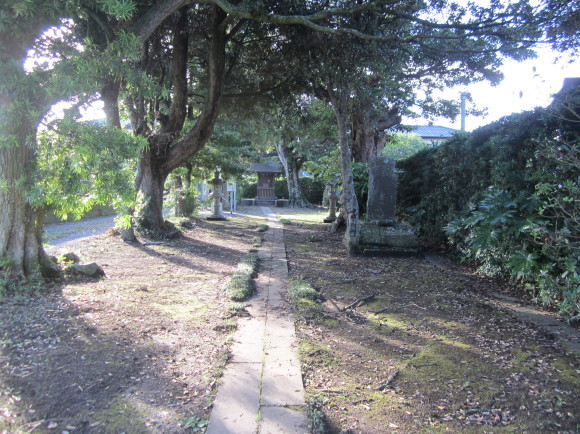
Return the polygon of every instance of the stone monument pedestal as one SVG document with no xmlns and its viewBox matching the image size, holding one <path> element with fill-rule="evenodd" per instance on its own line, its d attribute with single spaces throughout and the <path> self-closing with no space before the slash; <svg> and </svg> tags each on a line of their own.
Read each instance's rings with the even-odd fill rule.
<svg viewBox="0 0 580 434">
<path fill-rule="evenodd" d="M 397 256 L 413 256 L 420 254 L 420 246 L 412 226 L 401 223 L 396 223 L 389 225 L 383 225 L 365 222 L 361 224 L 359 243 L 359 249 L 363 254 L 372 255 Z"/>
<path fill-rule="evenodd" d="M 335 190 L 336 185 L 336 181 L 331 181 L 326 184 L 330 188 L 329 199 L 329 215 L 323 219 L 323 223 L 333 223 L 336 219 L 336 204 L 339 197 Z"/>
</svg>

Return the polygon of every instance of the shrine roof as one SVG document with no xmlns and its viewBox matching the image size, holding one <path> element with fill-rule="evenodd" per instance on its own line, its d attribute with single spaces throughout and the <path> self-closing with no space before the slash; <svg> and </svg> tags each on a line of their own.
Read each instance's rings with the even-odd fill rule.
<svg viewBox="0 0 580 434">
<path fill-rule="evenodd" d="M 272 161 L 269 161 L 265 163 L 251 163 L 250 168 L 251 172 L 252 171 L 263 173 L 278 173 L 282 172 L 281 166 L 277 163 Z"/>
</svg>

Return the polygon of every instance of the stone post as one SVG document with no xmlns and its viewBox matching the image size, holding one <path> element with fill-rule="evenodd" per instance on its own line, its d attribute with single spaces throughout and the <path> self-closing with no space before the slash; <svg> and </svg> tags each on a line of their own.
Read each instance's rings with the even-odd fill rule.
<svg viewBox="0 0 580 434">
<path fill-rule="evenodd" d="M 219 172 L 217 170 L 214 175 L 214 179 L 208 182 L 213 186 L 212 193 L 212 199 L 213 201 L 211 207 L 210 206 L 211 215 L 207 216 L 205 220 L 227 220 L 221 213 L 221 205 L 222 195 L 220 192 L 220 188 L 224 182 L 220 178 Z"/>
<path fill-rule="evenodd" d="M 336 219 L 336 204 L 339 197 L 335 189 L 336 185 L 336 181 L 330 181 L 325 184 L 330 188 L 330 192 L 328 196 L 329 202 L 329 215 L 322 221 L 325 223 L 333 223 Z"/>
</svg>

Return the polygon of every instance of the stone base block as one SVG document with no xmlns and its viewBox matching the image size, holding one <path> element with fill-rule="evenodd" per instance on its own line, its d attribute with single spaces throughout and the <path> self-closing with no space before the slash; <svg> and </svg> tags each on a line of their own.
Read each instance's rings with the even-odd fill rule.
<svg viewBox="0 0 580 434">
<path fill-rule="evenodd" d="M 275 205 L 278 208 L 286 208 L 288 204 L 288 200 L 286 199 L 277 199 Z"/>
<path fill-rule="evenodd" d="M 255 199 L 249 198 L 245 198 L 241 200 L 241 205 L 244 206 L 254 206 Z"/>
<path fill-rule="evenodd" d="M 420 246 L 416 236 L 412 227 L 405 224 L 397 223 L 392 226 L 386 226 L 367 223 L 362 223 L 361 227 L 359 243 L 359 250 L 364 254 L 374 255 L 399 256 L 405 256 L 418 255 L 420 252 Z"/>
<path fill-rule="evenodd" d="M 207 216 L 205 219 L 209 221 L 225 221 L 228 219 L 222 215 L 209 215 L 211 216 Z"/>
</svg>

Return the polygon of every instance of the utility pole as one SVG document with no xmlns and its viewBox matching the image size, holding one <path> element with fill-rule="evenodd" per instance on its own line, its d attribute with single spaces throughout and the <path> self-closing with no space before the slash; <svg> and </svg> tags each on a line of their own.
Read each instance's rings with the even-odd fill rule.
<svg viewBox="0 0 580 434">
<path fill-rule="evenodd" d="M 466 108 L 466 101 L 468 94 L 467 92 L 461 92 L 460 97 L 461 95 L 461 131 L 465 131 Z"/>
</svg>

